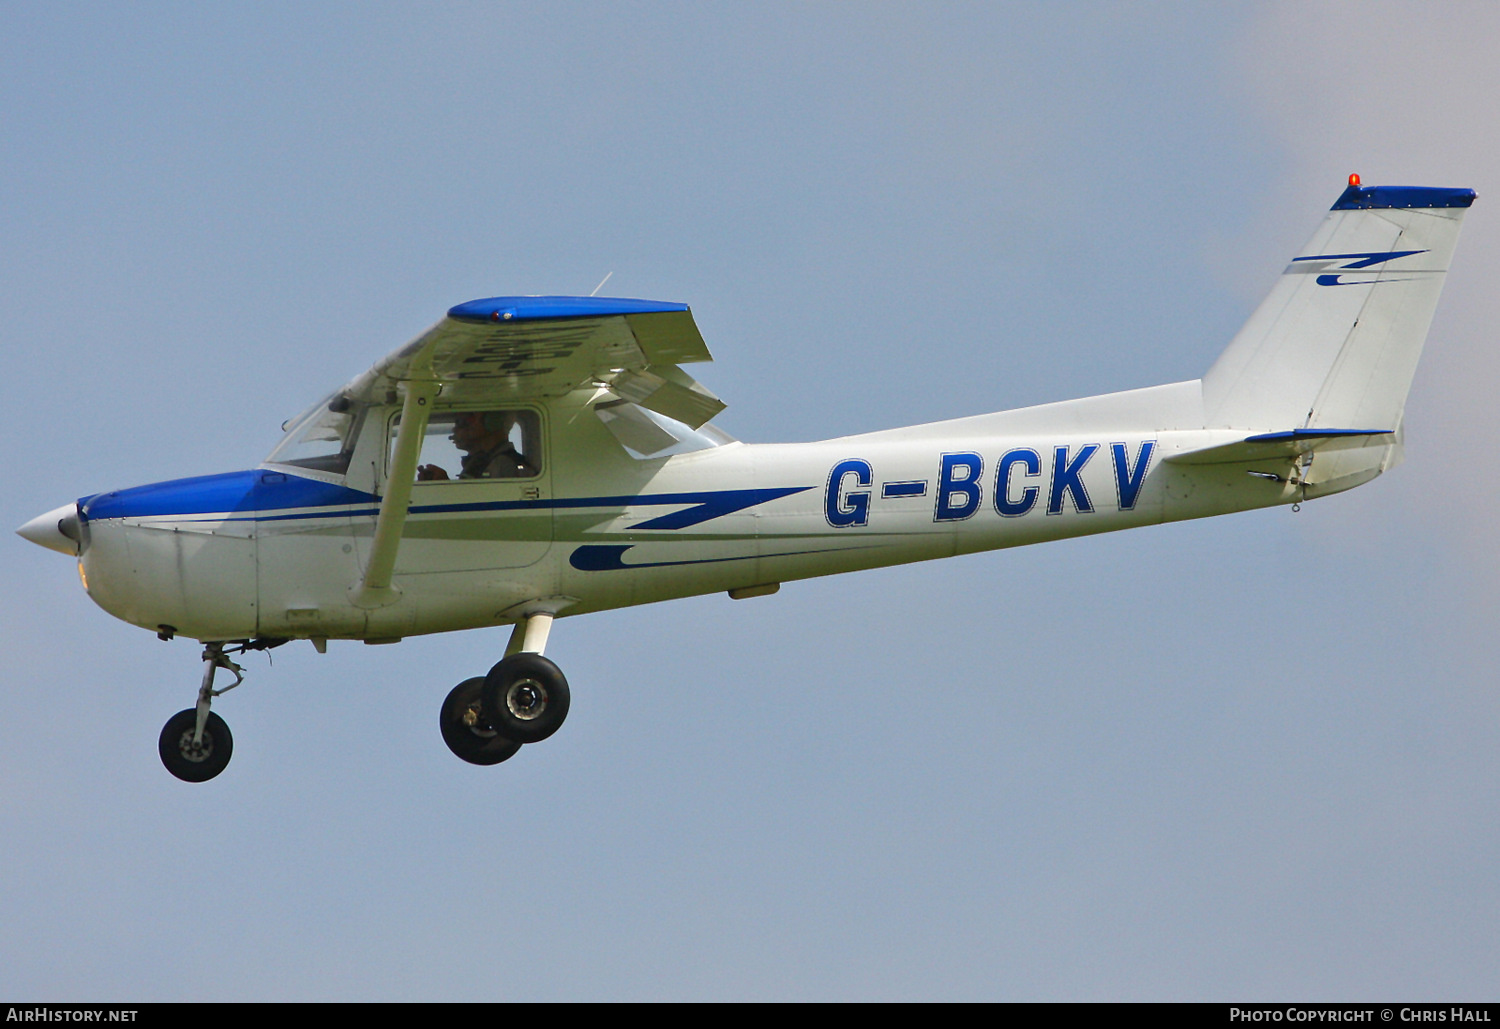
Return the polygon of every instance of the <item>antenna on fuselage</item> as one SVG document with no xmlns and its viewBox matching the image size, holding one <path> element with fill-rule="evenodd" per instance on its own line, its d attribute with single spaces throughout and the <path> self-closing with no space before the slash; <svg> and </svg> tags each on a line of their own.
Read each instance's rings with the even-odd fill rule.
<svg viewBox="0 0 1500 1029">
<path fill-rule="evenodd" d="M 600 282 L 588 296 L 592 297 L 596 296 L 614 272 L 610 271 Z"/>
</svg>

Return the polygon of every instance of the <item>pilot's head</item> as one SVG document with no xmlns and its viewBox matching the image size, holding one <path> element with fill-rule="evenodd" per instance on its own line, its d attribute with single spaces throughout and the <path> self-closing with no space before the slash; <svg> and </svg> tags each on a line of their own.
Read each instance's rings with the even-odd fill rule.
<svg viewBox="0 0 1500 1029">
<path fill-rule="evenodd" d="M 468 451 L 488 449 L 499 445 L 507 438 L 512 419 L 506 412 L 465 412 L 456 416 L 452 438 L 458 449 Z"/>
</svg>

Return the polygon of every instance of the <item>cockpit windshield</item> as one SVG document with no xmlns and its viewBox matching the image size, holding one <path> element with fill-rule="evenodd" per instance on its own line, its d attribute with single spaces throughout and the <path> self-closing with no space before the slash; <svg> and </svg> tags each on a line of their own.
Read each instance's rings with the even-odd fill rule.
<svg viewBox="0 0 1500 1029">
<path fill-rule="evenodd" d="M 356 435 L 356 430 L 364 412 L 364 406 L 354 404 L 339 391 L 321 400 L 296 418 L 286 423 L 286 434 L 266 459 L 267 463 L 285 464 L 337 474 L 347 473 Z"/>
</svg>

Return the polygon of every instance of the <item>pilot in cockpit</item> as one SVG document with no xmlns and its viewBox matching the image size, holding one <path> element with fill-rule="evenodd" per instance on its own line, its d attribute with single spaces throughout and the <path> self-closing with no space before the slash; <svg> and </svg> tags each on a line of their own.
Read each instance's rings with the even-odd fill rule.
<svg viewBox="0 0 1500 1029">
<path fill-rule="evenodd" d="M 516 412 L 493 411 L 489 412 L 468 412 L 457 415 L 450 438 L 458 450 L 465 452 L 457 478 L 463 480 L 531 477 L 538 474 L 538 469 L 514 445 L 510 435 L 517 424 Z M 434 463 L 418 466 L 417 480 L 422 481 L 450 480 L 450 476 L 444 468 Z"/>
</svg>

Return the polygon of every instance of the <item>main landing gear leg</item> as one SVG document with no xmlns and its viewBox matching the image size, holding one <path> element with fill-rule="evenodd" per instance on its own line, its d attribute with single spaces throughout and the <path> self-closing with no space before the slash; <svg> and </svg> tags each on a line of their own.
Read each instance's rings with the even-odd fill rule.
<svg viewBox="0 0 1500 1029">
<path fill-rule="evenodd" d="M 223 642 L 207 643 L 202 655 L 205 666 L 196 706 L 174 715 L 164 726 L 159 741 L 159 754 L 167 770 L 180 779 L 191 782 L 202 782 L 217 776 L 227 765 L 232 754 L 233 740 L 226 723 L 210 710 L 212 699 L 241 684 L 244 678 L 242 668 L 225 654 Z M 218 668 L 226 669 L 235 675 L 235 682 L 219 691 L 212 688 Z"/>
<path fill-rule="evenodd" d="M 505 652 L 505 656 L 527 652 L 543 655 L 554 615 L 544 612 L 539 612 L 518 620 L 515 624 Z"/>
<path fill-rule="evenodd" d="M 496 764 L 509 758 L 524 744 L 539 742 L 556 732 L 566 717 L 570 699 L 567 680 L 555 664 L 542 655 L 553 619 L 552 612 L 535 612 L 518 618 L 503 658 L 485 677 L 465 680 L 452 690 L 442 706 L 440 725 L 445 742 L 458 757 L 475 764 Z"/>
</svg>

